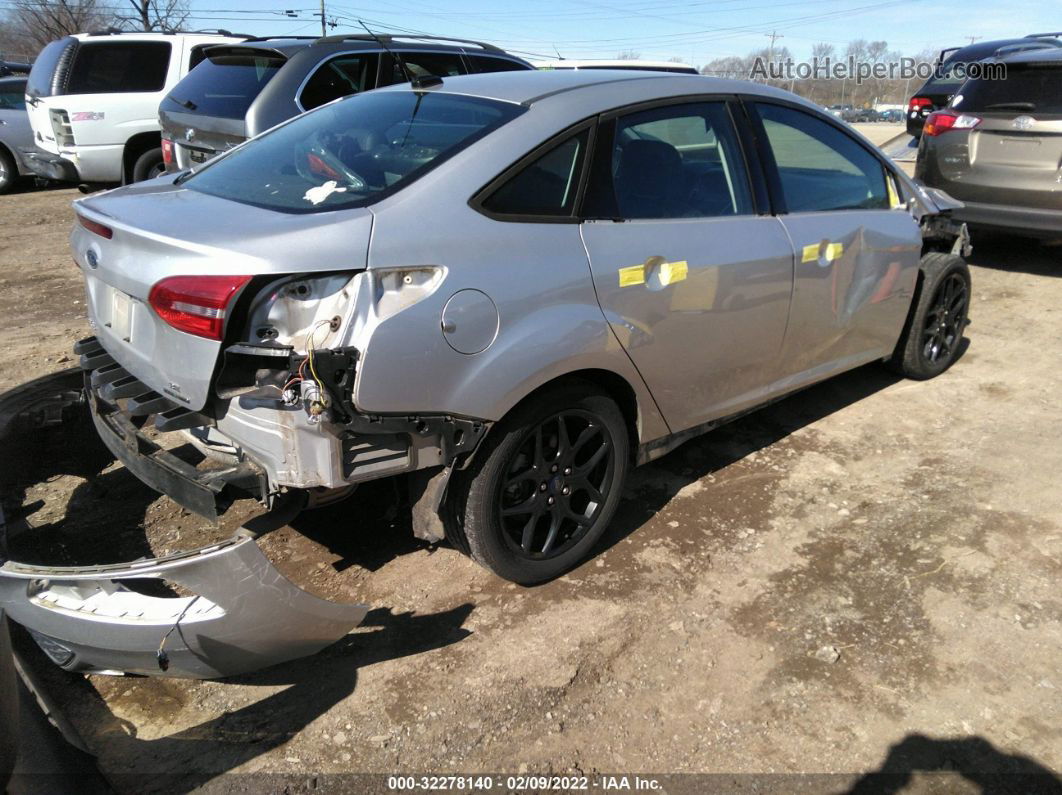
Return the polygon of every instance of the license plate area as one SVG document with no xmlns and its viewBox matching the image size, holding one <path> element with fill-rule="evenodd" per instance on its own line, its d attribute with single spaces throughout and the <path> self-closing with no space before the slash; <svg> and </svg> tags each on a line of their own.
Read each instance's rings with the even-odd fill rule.
<svg viewBox="0 0 1062 795">
<path fill-rule="evenodd" d="M 111 328 L 114 335 L 126 342 L 130 342 L 132 319 L 132 301 L 131 297 L 119 290 L 111 288 L 110 321 L 107 325 Z"/>
<path fill-rule="evenodd" d="M 212 157 L 213 153 L 195 149 L 188 149 L 189 159 L 193 162 L 199 164 L 204 163 Z"/>
</svg>

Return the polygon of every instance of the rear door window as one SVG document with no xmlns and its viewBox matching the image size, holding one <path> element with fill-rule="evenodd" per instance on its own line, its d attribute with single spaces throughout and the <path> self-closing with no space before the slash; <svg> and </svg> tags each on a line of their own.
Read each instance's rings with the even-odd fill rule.
<svg viewBox="0 0 1062 795">
<path fill-rule="evenodd" d="M 207 58 L 180 81 L 163 101 L 160 108 L 169 112 L 194 112 L 209 116 L 237 119 L 242 119 L 253 101 L 287 61 L 282 55 L 250 48 L 226 49 L 219 52 L 207 52 Z"/>
<path fill-rule="evenodd" d="M 465 66 L 460 53 L 440 53 L 413 51 L 395 52 L 395 58 L 391 58 L 392 66 L 387 80 L 381 80 L 381 84 L 391 84 L 407 82 L 409 78 L 406 73 L 413 78 L 432 75 L 443 77 L 454 76 L 465 74 L 467 70 Z M 402 64 L 397 61 L 401 58 Z M 406 66 L 404 71 L 402 65 Z"/>
<path fill-rule="evenodd" d="M 518 62 L 509 59 L 497 57 L 473 54 L 466 54 L 469 60 L 472 70 L 479 73 L 513 71 L 518 70 L 527 70 L 527 66 Z"/>
<path fill-rule="evenodd" d="M 378 62 L 378 55 L 373 52 L 354 55 L 344 55 L 331 59 L 320 66 L 308 80 L 299 95 L 299 102 L 304 110 L 309 110 L 338 98 L 370 90 L 375 86 Z"/>
<path fill-rule="evenodd" d="M 581 170 L 587 147 L 588 130 L 584 130 L 554 146 L 527 165 L 498 188 L 483 202 L 483 208 L 492 213 L 519 216 L 569 216 L 573 213 Z"/>
<path fill-rule="evenodd" d="M 786 208 L 790 212 L 801 212 L 858 209 L 886 209 L 890 206 L 883 165 L 874 155 L 848 134 L 828 122 L 796 109 L 772 104 L 756 104 L 756 108 L 762 121 L 771 153 L 775 162 Z"/>
<path fill-rule="evenodd" d="M 67 94 L 127 93 L 145 93 L 161 91 L 165 86 L 172 46 L 170 42 L 93 42 L 80 44 L 71 69 Z"/>
<path fill-rule="evenodd" d="M 1044 115 L 1062 114 L 1062 62 L 1050 65 L 1019 66 L 1014 64 L 1007 64 L 1006 79 L 997 80 L 985 79 L 969 80 L 962 88 L 960 94 L 953 98 L 952 107 L 967 112 L 1033 113 Z"/>
<path fill-rule="evenodd" d="M 24 110 L 26 106 L 25 103 L 25 93 L 26 81 L 0 81 L 0 110 Z"/>
</svg>

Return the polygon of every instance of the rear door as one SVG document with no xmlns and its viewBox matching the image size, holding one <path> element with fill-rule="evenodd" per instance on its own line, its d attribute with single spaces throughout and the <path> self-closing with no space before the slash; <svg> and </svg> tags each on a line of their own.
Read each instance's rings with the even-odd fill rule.
<svg viewBox="0 0 1062 795">
<path fill-rule="evenodd" d="M 385 65 L 381 71 L 379 85 L 382 86 L 407 82 L 411 78 L 435 75 L 444 78 L 468 73 L 468 68 L 461 53 L 457 51 L 392 50 L 393 55 L 385 56 Z"/>
<path fill-rule="evenodd" d="M 920 260 L 921 233 L 911 214 L 896 206 L 896 189 L 889 172 L 878 154 L 838 123 L 799 107 L 775 102 L 749 102 L 772 189 L 772 198 L 796 253 L 794 294 L 784 355 L 784 368 L 794 387 L 891 353 L 906 318 Z"/>
<path fill-rule="evenodd" d="M 16 162 L 19 157 L 16 150 L 20 146 L 31 146 L 33 138 L 29 118 L 26 110 L 25 93 L 26 79 L 0 79 L 0 141 L 4 141 L 15 154 Z"/>
<path fill-rule="evenodd" d="M 980 119 L 970 132 L 948 131 L 937 138 L 938 166 L 947 179 L 961 182 L 961 195 L 970 201 L 1062 210 L 1062 60 L 1037 64 L 1008 64 L 1006 80 L 970 80 L 951 104 L 956 112 Z"/>
<path fill-rule="evenodd" d="M 620 113 L 602 122 L 588 196 L 584 206 L 582 232 L 599 300 L 611 327 L 650 388 L 672 430 L 686 429 L 763 401 L 767 385 L 777 377 L 792 287 L 793 253 L 786 232 L 777 218 L 758 214 L 754 189 L 732 115 L 733 103 L 722 99 L 668 104 Z"/>
</svg>

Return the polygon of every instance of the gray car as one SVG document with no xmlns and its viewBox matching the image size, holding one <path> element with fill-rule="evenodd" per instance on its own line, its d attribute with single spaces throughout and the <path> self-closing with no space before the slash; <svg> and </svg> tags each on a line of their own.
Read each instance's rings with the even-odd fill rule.
<svg viewBox="0 0 1062 795">
<path fill-rule="evenodd" d="M 533 69 L 529 63 L 487 43 L 440 37 L 339 34 L 327 37 L 255 38 L 236 44 L 220 45 L 207 49 L 204 60 L 179 82 L 160 104 L 159 117 L 163 132 L 163 151 L 168 172 L 195 169 L 215 155 L 294 116 L 337 99 L 379 87 L 435 75 L 445 77 L 474 73 Z"/>
<path fill-rule="evenodd" d="M 133 473 L 191 509 L 211 516 L 239 491 L 268 503 L 303 492 L 313 501 L 345 495 L 358 482 L 404 473 L 411 492 L 414 531 L 425 540 L 447 540 L 505 579 L 530 585 L 557 576 L 587 557 L 617 511 L 628 469 L 662 456 L 685 440 L 801 388 L 869 362 L 886 362 L 913 379 L 940 375 L 959 355 L 970 294 L 965 231 L 947 217 L 955 203 L 910 181 L 862 136 L 806 101 L 766 86 L 703 77 L 605 71 L 554 71 L 445 78 L 428 87 L 393 86 L 321 107 L 233 150 L 190 176 L 162 178 L 79 200 L 71 247 L 85 277 L 93 336 L 78 343 L 94 420 L 102 439 Z M 224 548 L 106 569 L 55 570 L 21 564 L 0 569 L 0 604 L 63 650 L 67 668 L 152 671 L 158 638 L 170 627 L 169 673 L 212 676 L 301 654 L 341 627 L 344 617 L 292 594 L 245 534 Z M 200 617 L 177 637 L 180 603 L 154 624 L 118 616 L 149 599 L 121 590 L 125 578 L 155 576 L 210 592 L 196 611 L 217 610 L 213 625 Z M 186 433 L 212 463 L 200 471 L 174 458 L 141 428 L 154 415 L 154 431 Z"/>
<path fill-rule="evenodd" d="M 33 142 L 33 135 L 26 109 L 25 96 L 26 76 L 0 78 L 0 194 L 7 193 L 16 186 L 20 178 L 32 174 L 23 161 L 19 148 L 31 146 Z"/>
<path fill-rule="evenodd" d="M 957 91 L 947 108 L 933 113 L 926 120 L 918 150 L 915 176 L 961 200 L 965 206 L 954 214 L 974 227 L 1005 230 L 1033 236 L 1052 237 L 1062 236 L 1062 191 L 1060 187 L 1060 165 L 1062 161 L 1062 49 L 1052 48 L 1008 56 L 999 62 L 1006 68 L 1005 79 L 978 78 L 967 80 Z"/>
</svg>

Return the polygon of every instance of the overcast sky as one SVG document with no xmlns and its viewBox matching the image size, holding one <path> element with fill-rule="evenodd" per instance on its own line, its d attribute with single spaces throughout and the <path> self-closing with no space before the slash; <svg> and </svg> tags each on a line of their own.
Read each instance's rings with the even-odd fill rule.
<svg viewBox="0 0 1062 795">
<path fill-rule="evenodd" d="M 910 54 L 968 43 L 971 36 L 989 40 L 1062 29 L 1058 0 L 1016 0 L 1002 4 L 996 0 L 731 0 L 539 0 L 532 2 L 509 0 L 438 0 L 381 3 L 370 0 L 326 0 L 327 17 L 339 23 L 335 31 L 358 30 L 359 17 L 377 32 L 410 31 L 481 39 L 522 54 L 555 57 L 555 51 L 568 58 L 612 58 L 625 49 L 639 51 L 643 58 L 664 59 L 674 56 L 698 65 L 724 55 L 741 55 L 770 44 L 769 33 L 779 33 L 775 47 L 787 47 L 798 58 L 808 57 L 812 43 L 826 41 L 841 47 L 853 38 L 885 39 L 891 48 Z M 220 27 L 257 34 L 312 34 L 320 31 L 317 0 L 190 0 L 197 27 Z M 297 15 L 291 19 L 283 13 L 289 9 Z"/>
</svg>

